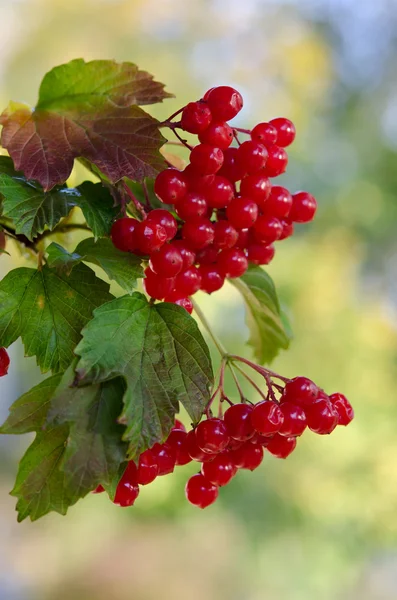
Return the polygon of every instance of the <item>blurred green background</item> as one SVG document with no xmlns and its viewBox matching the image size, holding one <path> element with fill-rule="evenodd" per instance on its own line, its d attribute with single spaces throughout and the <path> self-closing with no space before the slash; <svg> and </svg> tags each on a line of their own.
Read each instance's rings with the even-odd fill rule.
<svg viewBox="0 0 397 600">
<path fill-rule="evenodd" d="M 0 600 L 13 600 L 373 600 L 397 600 L 397 371 L 396 287 L 397 263 L 397 4 L 395 0 L 279 0 L 0 0 L 0 106 L 12 99 L 35 103 L 40 79 L 52 67 L 76 57 L 128 60 L 151 72 L 178 96 L 151 111 L 164 118 L 215 84 L 234 84 L 245 96 L 245 108 L 236 121 L 242 127 L 283 114 L 296 122 L 298 137 L 290 153 L 290 167 L 283 180 L 290 189 L 309 189 L 319 200 L 319 212 L 314 224 L 299 227 L 296 235 L 279 246 L 270 270 L 296 333 L 291 349 L 275 360 L 274 369 L 291 376 L 305 373 L 329 391 L 344 391 L 356 408 L 356 421 L 324 438 L 307 433 L 287 462 L 266 456 L 260 470 L 239 475 L 220 495 L 218 503 L 203 512 L 190 506 L 184 499 L 183 485 L 194 467 L 189 465 L 143 489 L 134 509 L 118 509 L 103 496 L 90 496 L 71 509 L 67 517 L 51 515 L 38 522 L 17 524 L 13 498 L 9 497 L 19 456 L 30 441 L 25 437 L 0 439 Z M 230 284 L 214 296 L 199 300 L 227 347 L 248 356 L 242 302 Z M 23 359 L 23 348 L 18 342 L 11 348 L 12 364 L 9 376 L 0 382 L 0 417 L 5 418 L 9 404 L 41 378 L 33 359 Z M 0 275 L 23 262 L 16 251 L 11 258 L 1 257 Z"/>
</svg>

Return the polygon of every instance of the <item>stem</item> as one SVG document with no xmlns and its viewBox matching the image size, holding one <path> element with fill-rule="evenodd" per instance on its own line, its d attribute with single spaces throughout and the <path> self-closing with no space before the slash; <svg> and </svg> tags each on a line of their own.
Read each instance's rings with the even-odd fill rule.
<svg viewBox="0 0 397 600">
<path fill-rule="evenodd" d="M 256 383 L 239 365 L 235 365 L 235 367 L 254 388 L 265 401 L 267 398 L 266 396 L 260 388 Z"/>
<path fill-rule="evenodd" d="M 141 203 L 139 201 L 135 196 L 132 191 L 124 180 L 122 180 L 121 183 L 123 187 L 124 192 L 128 195 L 137 210 L 143 218 L 143 220 L 145 220 L 147 215 L 145 210 Z"/>
<path fill-rule="evenodd" d="M 176 130 L 175 128 L 172 128 L 173 133 L 182 144 L 183 145 L 191 151 L 193 148 L 193 146 L 189 145 L 187 141 L 182 138 Z"/>
<path fill-rule="evenodd" d="M 212 330 L 211 327 L 204 314 L 201 310 L 196 301 L 192 300 L 193 306 L 195 311 L 203 326 L 206 330 L 220 354 L 224 360 L 228 355 L 226 348 L 223 345 Z"/>
<path fill-rule="evenodd" d="M 224 376 L 226 363 L 226 359 L 223 358 L 221 363 L 219 377 L 219 381 L 218 385 L 212 395 L 205 409 L 205 413 L 207 418 L 211 418 L 211 406 L 219 392 L 221 400 L 225 397 L 224 390 Z"/>
<path fill-rule="evenodd" d="M 168 126 L 168 122 L 175 118 L 177 116 L 182 113 L 185 107 L 183 107 L 174 113 L 169 117 L 162 123 L 160 124 L 163 125 Z"/>
<path fill-rule="evenodd" d="M 234 139 L 235 139 L 239 147 L 240 145 L 241 147 L 241 143 L 238 137 L 238 134 L 236 129 L 234 129 L 233 132 Z"/>
<path fill-rule="evenodd" d="M 291 380 L 290 379 L 282 376 L 270 370 L 260 366 L 242 357 L 235 355 L 229 355 L 229 359 L 245 363 L 264 377 L 273 377 L 279 379 L 285 383 Z"/>
<path fill-rule="evenodd" d="M 227 368 L 228 367 L 231 373 L 238 391 L 240 396 L 241 402 L 244 403 L 245 401 L 245 397 L 239 382 L 237 376 L 231 363 L 228 360 L 227 364 Z"/>
<path fill-rule="evenodd" d="M 148 189 L 146 184 L 145 179 L 142 183 L 142 186 L 145 198 L 145 205 L 147 210 L 149 211 L 151 210 L 151 206 L 150 201 Z"/>
<path fill-rule="evenodd" d="M 246 134 L 250 134 L 251 132 L 251 130 L 242 128 L 235 127 L 232 129 L 236 132 L 244 133 Z"/>
</svg>

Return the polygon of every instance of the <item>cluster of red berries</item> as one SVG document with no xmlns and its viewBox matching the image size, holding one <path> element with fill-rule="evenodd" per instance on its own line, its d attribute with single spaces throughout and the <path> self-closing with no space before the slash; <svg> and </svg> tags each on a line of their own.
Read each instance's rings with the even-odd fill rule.
<svg viewBox="0 0 397 600">
<path fill-rule="evenodd" d="M 221 289 L 226 278 L 242 277 L 250 264 L 267 265 L 275 255 L 274 242 L 293 235 L 294 222 L 303 223 L 313 220 L 317 205 L 315 198 L 305 191 L 291 195 L 285 187 L 275 185 L 269 180 L 285 172 L 288 160 L 285 149 L 295 139 L 295 126 L 285 117 L 257 124 L 251 131 L 233 128 L 226 122 L 238 114 L 243 105 L 242 96 L 234 88 L 223 86 L 210 89 L 200 101 L 188 103 L 181 111 L 181 119 L 178 123 L 170 120 L 168 124 L 190 151 L 190 162 L 183 171 L 173 168 L 166 169 L 157 176 L 154 187 L 157 197 L 164 203 L 172 206 L 173 210 L 152 209 L 142 222 L 125 216 L 114 223 L 111 234 L 114 245 L 121 250 L 149 256 L 151 261 L 145 272 L 144 288 L 152 298 L 178 303 L 191 311 L 190 297 L 199 290 L 211 293 Z M 192 148 L 176 132 L 177 128 L 198 135 L 199 144 Z M 251 138 L 241 143 L 238 137 L 239 132 L 247 133 Z M 234 140 L 237 146 L 230 147 Z"/>
<path fill-rule="evenodd" d="M 254 405 L 248 403 L 232 404 L 225 412 L 223 418 L 209 418 L 200 422 L 197 427 L 187 433 L 185 428 L 178 420 L 165 443 L 155 445 L 140 456 L 138 466 L 130 462 L 117 488 L 114 503 L 124 507 L 133 505 L 139 493 L 139 485 L 149 484 L 158 476 L 173 472 L 175 465 L 185 465 L 193 460 L 201 463 L 201 471 L 190 478 L 186 484 L 185 493 L 189 502 L 201 508 L 207 507 L 217 499 L 219 488 L 229 483 L 239 469 L 254 470 L 262 463 L 265 449 L 276 458 L 287 458 L 296 447 L 297 439 L 307 427 L 317 434 L 330 434 L 337 425 L 348 425 L 354 417 L 353 408 L 344 395 L 336 393 L 329 396 L 309 379 L 301 376 L 287 381 L 279 399 L 265 400 Z M 105 491 L 100 485 L 94 492 Z"/>
<path fill-rule="evenodd" d="M 10 364 L 10 359 L 6 349 L 4 348 L 0 348 L 0 377 L 7 375 L 9 366 Z"/>
</svg>

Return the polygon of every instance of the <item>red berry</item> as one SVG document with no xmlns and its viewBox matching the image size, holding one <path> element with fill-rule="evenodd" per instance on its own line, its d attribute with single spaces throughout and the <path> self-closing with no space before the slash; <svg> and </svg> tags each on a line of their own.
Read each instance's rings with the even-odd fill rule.
<svg viewBox="0 0 397 600">
<path fill-rule="evenodd" d="M 200 289 L 210 294 L 222 288 L 224 284 L 225 278 L 219 271 L 216 265 L 201 265 L 199 270 L 201 277 L 201 285 Z"/>
<path fill-rule="evenodd" d="M 0 377 L 7 375 L 9 366 L 10 364 L 10 359 L 6 349 L 4 347 L 0 348 Z"/>
<path fill-rule="evenodd" d="M 293 200 L 292 196 L 287 189 L 281 186 L 273 186 L 270 193 L 269 197 L 264 208 L 265 213 L 279 218 L 288 216 L 290 212 L 292 206 Z"/>
<path fill-rule="evenodd" d="M 251 134 L 251 139 L 255 141 L 259 142 L 265 145 L 265 146 L 274 144 L 277 140 L 277 131 L 275 127 L 270 123 L 264 122 L 258 124 L 252 129 Z"/>
<path fill-rule="evenodd" d="M 139 494 L 139 486 L 137 483 L 137 467 L 131 460 L 127 465 L 127 467 L 117 487 L 115 497 L 113 503 L 123 507 L 132 506 Z"/>
<path fill-rule="evenodd" d="M 176 454 L 174 448 L 166 443 L 162 444 L 156 443 L 151 450 L 158 465 L 158 475 L 161 476 L 166 475 L 173 472 L 175 467 L 176 459 Z"/>
<path fill-rule="evenodd" d="M 221 149 L 208 144 L 201 143 L 193 148 L 190 154 L 190 162 L 196 171 L 202 176 L 215 174 L 222 166 L 224 157 Z"/>
<path fill-rule="evenodd" d="M 214 453 L 206 452 L 201 449 L 198 445 L 196 435 L 196 430 L 192 430 L 188 432 L 186 440 L 186 445 L 189 456 L 195 461 L 200 462 L 205 462 L 213 460 L 214 456 Z"/>
<path fill-rule="evenodd" d="M 284 420 L 284 416 L 279 406 L 275 402 L 269 401 L 263 401 L 255 405 L 251 417 L 251 421 L 252 425 L 256 431 L 264 435 L 272 435 L 280 430 Z"/>
<path fill-rule="evenodd" d="M 182 228 L 182 235 L 185 240 L 192 249 L 197 250 L 204 248 L 212 243 L 214 239 L 214 228 L 209 219 L 204 218 L 200 218 L 185 223 Z"/>
<path fill-rule="evenodd" d="M 202 464 L 201 472 L 204 477 L 213 484 L 219 486 L 223 486 L 227 485 L 236 473 L 237 469 L 234 464 L 233 460 L 231 458 L 230 453 L 226 452 L 225 453 L 221 453 L 216 456 L 213 461 Z"/>
<path fill-rule="evenodd" d="M 245 273 L 248 268 L 248 261 L 243 251 L 237 248 L 232 248 L 227 250 L 223 250 L 219 255 L 218 262 L 219 269 L 222 274 L 226 277 L 230 278 L 234 278 L 241 277 Z"/>
<path fill-rule="evenodd" d="M 354 416 L 354 410 L 348 399 L 343 394 L 339 393 L 335 393 L 330 395 L 330 400 L 333 406 L 336 410 L 338 414 L 338 425 L 342 425 L 346 426 L 353 420 Z"/>
<path fill-rule="evenodd" d="M 231 147 L 224 150 L 224 162 L 222 167 L 218 173 L 219 176 L 223 176 L 231 182 L 234 183 L 243 179 L 246 174 L 246 172 L 242 167 L 239 161 L 239 157 L 238 148 Z"/>
<path fill-rule="evenodd" d="M 269 244 L 277 240 L 282 235 L 283 227 L 279 219 L 275 217 L 264 215 L 260 215 L 256 221 L 253 227 L 254 236 L 257 241 Z"/>
<path fill-rule="evenodd" d="M 187 191 L 187 183 L 184 174 L 176 169 L 170 168 L 159 173 L 156 178 L 154 184 L 154 191 L 158 198 L 163 202 L 167 204 L 173 204 L 179 201 L 184 196 Z"/>
<path fill-rule="evenodd" d="M 266 203 L 271 191 L 271 183 L 269 179 L 261 173 L 256 174 L 247 176 L 242 179 L 240 189 L 241 195 L 248 197 L 257 203 L 262 208 Z"/>
<path fill-rule="evenodd" d="M 317 207 L 317 203 L 315 199 L 312 195 L 307 192 L 296 192 L 292 197 L 293 202 L 289 217 L 292 221 L 300 223 L 304 223 L 309 222 L 313 219 L 316 212 Z"/>
<path fill-rule="evenodd" d="M 230 203 L 234 196 L 234 189 L 232 184 L 229 180 L 224 177 L 219 176 L 215 176 L 214 180 L 209 186 L 207 191 L 206 196 L 208 203 L 211 208 L 226 208 Z"/>
<path fill-rule="evenodd" d="M 168 211 L 164 209 L 153 209 L 149 214 L 146 220 L 160 225 L 165 229 L 168 241 L 174 238 L 177 232 L 178 226 L 176 220 L 172 214 Z"/>
<path fill-rule="evenodd" d="M 185 270 L 194 265 L 196 259 L 196 255 L 194 251 L 187 245 L 185 241 L 181 240 L 173 240 L 173 246 L 177 248 L 182 256 L 183 262 L 182 270 Z"/>
<path fill-rule="evenodd" d="M 229 441 L 229 436 L 224 422 L 220 419 L 215 418 L 211 418 L 199 423 L 196 430 L 196 438 L 198 446 L 204 451 L 214 453 L 218 453 L 225 449 Z"/>
<path fill-rule="evenodd" d="M 185 106 L 182 112 L 181 121 L 181 126 L 183 130 L 193 134 L 198 134 L 206 129 L 212 120 L 212 114 L 207 104 L 203 102 L 191 102 Z"/>
<path fill-rule="evenodd" d="M 171 429 L 174 430 L 181 430 L 185 432 L 186 432 L 186 428 L 185 426 L 180 420 L 176 419 L 175 419 L 173 428 Z"/>
<path fill-rule="evenodd" d="M 210 482 L 200 473 L 199 473 L 192 476 L 188 481 L 185 488 L 185 494 L 188 501 L 192 504 L 202 509 L 214 503 L 218 496 L 218 487 Z"/>
<path fill-rule="evenodd" d="M 201 265 L 214 265 L 217 261 L 219 253 L 218 249 L 212 244 L 197 252 L 196 258 L 196 262 Z M 214 228 L 215 226 L 217 224 L 214 224 Z"/>
<path fill-rule="evenodd" d="M 224 249 L 229 249 L 233 247 L 236 243 L 238 239 L 239 235 L 236 229 L 226 220 L 218 220 L 214 225 L 214 241 L 213 243 L 216 248 L 221 250 Z"/>
<path fill-rule="evenodd" d="M 289 381 L 285 386 L 283 395 L 281 399 L 282 402 L 286 401 L 299 405 L 297 406 L 307 407 L 315 402 L 319 393 L 319 389 L 315 383 L 306 377 L 298 376 Z"/>
<path fill-rule="evenodd" d="M 277 144 L 281 147 L 286 147 L 290 145 L 294 141 L 296 134 L 296 130 L 294 124 L 287 118 L 280 117 L 271 120 L 270 123 L 276 130 L 277 134 Z"/>
<path fill-rule="evenodd" d="M 146 220 L 137 224 L 135 228 L 133 236 L 135 245 L 138 250 L 145 254 L 150 254 L 160 248 L 167 240 L 166 230 L 160 225 L 153 221 L 146 219 Z"/>
<path fill-rule="evenodd" d="M 248 174 L 256 174 L 264 169 L 268 159 L 268 151 L 264 145 L 252 140 L 242 143 L 238 150 L 239 154 L 239 160 L 242 167 Z"/>
<path fill-rule="evenodd" d="M 243 99 L 240 93 L 230 86 L 219 86 L 210 90 L 206 99 L 207 99 L 208 105 L 215 118 L 222 119 L 226 121 L 235 117 L 241 110 L 243 106 Z"/>
<path fill-rule="evenodd" d="M 288 155 L 284 149 L 276 145 L 272 145 L 267 147 L 268 153 L 268 157 L 265 169 L 265 174 L 269 177 L 275 177 L 280 175 L 285 172 L 288 162 Z"/>
<path fill-rule="evenodd" d="M 146 292 L 149 296 L 158 300 L 162 300 L 172 292 L 174 288 L 175 284 L 175 278 L 165 278 L 160 276 L 155 273 L 148 267 L 145 271 L 145 277 L 143 281 L 143 285 Z"/>
<path fill-rule="evenodd" d="M 168 278 L 175 277 L 182 270 L 183 264 L 183 258 L 177 247 L 172 244 L 166 244 L 157 251 L 151 254 L 150 263 L 150 267 L 154 273 L 164 278 Z"/>
<path fill-rule="evenodd" d="M 145 451 L 140 455 L 139 460 L 136 478 L 137 478 L 137 483 L 141 485 L 145 485 L 149 484 L 154 481 L 157 476 L 159 472 L 159 468 L 155 457 L 151 449 Z"/>
<path fill-rule="evenodd" d="M 236 467 L 243 469 L 247 469 L 252 471 L 256 469 L 261 464 L 264 455 L 263 448 L 260 444 L 255 443 L 247 441 L 238 449 L 234 450 L 230 452 L 232 459 Z"/>
<path fill-rule="evenodd" d="M 250 228 L 255 222 L 258 216 L 258 206 L 254 201 L 247 197 L 238 197 L 233 199 L 227 208 L 227 216 L 232 225 L 237 229 L 241 229 Z"/>
<path fill-rule="evenodd" d="M 193 266 L 180 273 L 176 278 L 175 283 L 175 292 L 179 294 L 184 297 L 193 295 L 200 289 L 201 283 L 201 276 L 199 270 Z"/>
<path fill-rule="evenodd" d="M 293 235 L 294 231 L 294 226 L 292 222 L 290 220 L 286 219 L 280 219 L 280 221 L 283 227 L 282 235 L 280 236 L 279 240 L 282 240 L 287 238 Z"/>
<path fill-rule="evenodd" d="M 187 434 L 184 430 L 173 429 L 170 433 L 167 439 L 166 443 L 174 449 L 176 458 L 176 465 L 183 465 L 188 464 L 192 460 L 188 452 L 187 444 L 186 442 Z"/>
<path fill-rule="evenodd" d="M 248 246 L 249 242 L 250 244 L 251 234 L 249 229 L 242 229 L 238 231 L 238 238 L 236 243 L 234 247 L 240 249 L 244 249 Z"/>
<path fill-rule="evenodd" d="M 314 432 L 322 435 L 329 434 L 334 430 L 338 423 L 339 416 L 337 411 L 328 399 L 324 398 L 321 398 L 310 406 L 306 408 L 307 423 L 310 429 Z"/>
<path fill-rule="evenodd" d="M 92 489 L 92 493 L 97 494 L 105 492 L 105 490 L 103 486 L 102 485 L 98 485 L 93 491 Z"/>
<path fill-rule="evenodd" d="M 111 229 L 111 237 L 113 245 L 118 249 L 125 252 L 133 252 L 135 249 L 134 231 L 136 227 L 139 223 L 139 221 L 133 218 L 124 217 L 114 222 Z"/>
<path fill-rule="evenodd" d="M 214 179 L 215 175 L 207 175 L 203 176 L 197 173 L 197 172 L 193 166 L 194 165 L 188 164 L 185 169 L 184 172 L 188 187 L 188 191 L 195 192 L 201 195 L 205 195 L 207 192 L 209 186 Z"/>
<path fill-rule="evenodd" d="M 296 437 L 285 437 L 280 435 L 276 433 L 273 438 L 272 437 L 266 447 L 269 452 L 276 457 L 285 459 L 293 452 L 296 447 L 297 442 Z"/>
<path fill-rule="evenodd" d="M 186 194 L 184 198 L 179 202 L 176 208 L 176 211 L 179 217 L 185 221 L 195 219 L 206 215 L 208 207 L 206 199 L 201 195 L 195 192 L 191 192 Z"/>
<path fill-rule="evenodd" d="M 199 134 L 199 138 L 200 142 L 224 150 L 228 149 L 231 144 L 233 140 L 233 130 L 227 123 L 223 122 L 212 122 L 205 131 Z"/>
<path fill-rule="evenodd" d="M 252 406 L 248 404 L 241 403 L 230 406 L 226 411 L 224 415 L 224 420 L 229 436 L 239 441 L 245 441 L 253 437 L 255 432 L 251 422 Z"/>
<path fill-rule="evenodd" d="M 287 402 L 281 403 L 280 409 L 283 413 L 284 419 L 279 431 L 280 434 L 286 437 L 296 437 L 301 435 L 307 426 L 307 421 L 305 411 L 300 406 Z"/>
<path fill-rule="evenodd" d="M 259 243 L 250 243 L 247 247 L 247 253 L 248 259 L 252 264 L 261 265 L 265 265 L 270 263 L 274 257 L 275 253 L 275 249 L 273 244 L 267 245 Z"/>
<path fill-rule="evenodd" d="M 175 292 L 171 292 L 171 294 L 170 294 L 164 298 L 164 302 L 167 302 L 175 304 L 182 307 L 183 308 L 190 314 L 192 314 L 193 310 L 193 304 L 190 298 L 186 297 L 181 298 L 179 293 Z"/>
</svg>

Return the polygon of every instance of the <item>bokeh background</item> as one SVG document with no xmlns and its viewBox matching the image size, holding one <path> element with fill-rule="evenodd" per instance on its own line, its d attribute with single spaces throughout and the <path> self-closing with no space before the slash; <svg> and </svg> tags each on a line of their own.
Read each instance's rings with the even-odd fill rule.
<svg viewBox="0 0 397 600">
<path fill-rule="evenodd" d="M 397 332 L 396 328 L 397 284 L 397 4 L 395 0 L 243 0 L 0 0 L 0 106 L 12 99 L 35 103 L 40 78 L 53 66 L 77 57 L 131 60 L 165 82 L 177 98 L 152 109 L 156 116 L 165 117 L 215 84 L 234 84 L 245 96 L 245 108 L 237 121 L 245 127 L 283 114 L 295 121 L 299 135 L 290 153 L 290 167 L 283 180 L 290 189 L 309 189 L 319 200 L 318 218 L 280 246 L 270 269 L 296 334 L 290 350 L 277 358 L 273 368 L 287 375 L 306 374 L 330 391 L 344 391 L 355 405 L 357 419 L 348 429 L 340 428 L 329 438 L 305 434 L 294 455 L 284 462 L 268 456 L 256 473 L 240 474 L 220 495 L 219 501 L 204 512 L 192 507 L 184 500 L 183 485 L 194 468 L 189 465 L 143 489 L 134 509 L 118 509 L 103 496 L 91 496 L 72 508 L 66 518 L 51 514 L 38 522 L 17 524 L 13 498 L 8 496 L 19 457 L 29 442 L 29 438 L 0 439 L 0 600 L 13 600 L 351 600 L 395 600 L 397 596 Z M 212 297 L 199 299 L 215 329 L 229 349 L 249 355 L 242 302 L 230 285 Z M 12 364 L 9 376 L 0 382 L 0 417 L 5 418 L 9 404 L 41 378 L 33 358 L 23 360 L 23 348 L 18 342 L 11 348 Z M 0 276 L 23 261 L 15 251 L 12 258 L 1 257 Z"/>
</svg>

